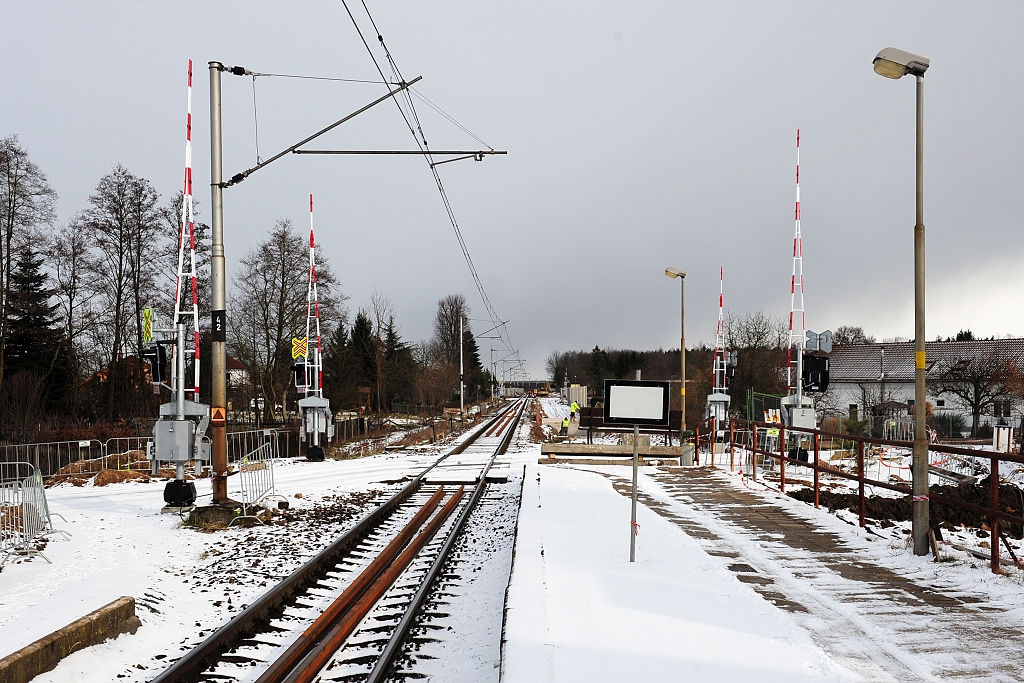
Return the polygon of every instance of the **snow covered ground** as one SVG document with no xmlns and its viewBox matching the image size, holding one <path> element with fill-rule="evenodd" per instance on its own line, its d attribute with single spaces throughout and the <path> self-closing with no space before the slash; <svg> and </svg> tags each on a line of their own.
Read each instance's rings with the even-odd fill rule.
<svg viewBox="0 0 1024 683">
<path fill-rule="evenodd" d="M 539 445 L 529 442 L 530 426 L 523 426 L 503 463 L 512 473 L 527 468 L 508 597 L 501 670 L 494 667 L 501 601 L 490 594 L 500 590 L 509 559 L 493 556 L 473 578 L 489 595 L 450 615 L 449 625 L 469 625 L 469 640 L 458 644 L 467 661 L 459 680 L 558 681 L 606 681 L 936 680 L 930 672 L 963 660 L 972 631 L 959 612 L 895 600 L 892 586 L 857 583 L 845 575 L 841 563 L 873 567 L 937 594 L 949 593 L 961 606 L 978 603 L 979 648 L 996 624 L 995 652 L 1015 666 L 1024 664 L 1010 635 L 1024 630 L 1024 575 L 992 576 L 983 563 L 962 555 L 937 565 L 911 555 L 901 527 L 866 533 L 843 518 L 768 491 L 750 492 L 738 478 L 719 471 L 707 480 L 714 490 L 753 496 L 733 511 L 781 510 L 834 542 L 836 554 L 793 552 L 783 539 L 754 534 L 676 488 L 678 474 L 670 469 L 642 468 L 637 563 L 629 564 L 629 500 L 621 493 L 629 468 L 538 465 Z M 182 526 L 177 516 L 159 514 L 163 484 L 130 482 L 99 487 L 63 485 L 47 490 L 52 510 L 68 518 L 55 524 L 74 534 L 70 541 L 55 537 L 45 550 L 53 565 L 39 558 L 5 565 L 0 575 L 0 657 L 125 594 L 137 598 L 142 629 L 72 655 L 38 681 L 145 681 L 348 527 L 380 497 L 400 486 L 399 480 L 433 461 L 438 449 L 392 452 L 359 459 L 318 463 L 280 461 L 274 470 L 278 489 L 297 511 L 291 523 L 205 534 Z M 775 583 L 773 590 L 805 606 L 805 613 L 767 597 L 763 586 L 743 581 L 733 566 L 739 557 Z M 915 641 L 913 629 L 918 614 L 928 614 L 930 634 Z M 450 658 L 428 672 L 445 681 Z M 561 415 L 556 399 L 543 401 L 548 416 Z M 507 515 L 492 524 L 503 535 Z M 867 652 L 869 667 L 850 653 Z M 199 493 L 209 495 L 208 483 L 200 481 Z M 486 603 L 485 614 L 467 613 Z M 474 555 L 463 560 L 474 569 Z"/>
<path fill-rule="evenodd" d="M 177 515 L 161 514 L 163 482 L 125 482 L 102 487 L 61 485 L 46 490 L 51 511 L 68 519 L 53 518 L 56 526 L 73 534 L 70 541 L 55 535 L 45 550 L 53 565 L 40 558 L 6 563 L 0 575 L 0 656 L 6 655 L 125 594 L 135 597 L 143 627 L 136 632 L 74 654 L 36 681 L 149 681 L 165 659 L 175 659 L 183 648 L 200 640 L 345 530 L 370 509 L 373 492 L 393 492 L 407 473 L 421 470 L 437 458 L 438 448 L 393 452 L 360 459 L 317 463 L 283 460 L 275 463 L 276 490 L 287 498 L 296 521 L 283 526 L 235 528 L 210 534 L 184 527 Z M 208 480 L 196 481 L 199 497 L 211 495 Z M 229 496 L 240 498 L 237 478 L 229 478 Z"/>
<path fill-rule="evenodd" d="M 629 563 L 630 501 L 614 492 L 606 479 L 596 474 L 534 464 L 528 471 L 522 506 L 514 571 L 509 591 L 503 680 L 511 683 L 557 681 L 732 681 L 853 680 L 811 641 L 789 616 L 740 582 L 720 558 L 710 556 L 683 531 L 644 507 L 638 511 L 637 563 Z"/>
</svg>

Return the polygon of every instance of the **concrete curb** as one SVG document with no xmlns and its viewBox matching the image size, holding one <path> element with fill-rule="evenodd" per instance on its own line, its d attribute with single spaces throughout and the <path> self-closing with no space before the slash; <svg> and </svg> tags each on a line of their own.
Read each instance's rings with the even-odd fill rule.
<svg viewBox="0 0 1024 683">
<path fill-rule="evenodd" d="M 54 668 L 61 660 L 74 652 L 99 643 L 125 632 L 134 634 L 141 624 L 135 613 L 135 601 L 133 597 L 124 596 L 11 654 L 0 660 L 0 683 L 26 683 L 38 675 Z"/>
</svg>

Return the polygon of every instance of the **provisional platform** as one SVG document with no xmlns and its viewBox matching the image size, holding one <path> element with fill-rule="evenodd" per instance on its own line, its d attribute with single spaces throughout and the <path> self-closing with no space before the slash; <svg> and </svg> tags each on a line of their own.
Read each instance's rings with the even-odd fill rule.
<svg viewBox="0 0 1024 683">
<path fill-rule="evenodd" d="M 514 568 L 508 594 L 502 681 L 540 683 L 547 681 L 728 681 L 858 680 L 832 661 L 786 611 L 774 606 L 738 580 L 727 559 L 710 555 L 687 532 L 645 507 L 638 512 L 637 562 L 629 563 L 630 503 L 616 493 L 604 475 L 558 467 L 529 467 L 521 507 Z"/>
<path fill-rule="evenodd" d="M 1024 595 L 1018 574 L 994 576 L 968 556 L 939 564 L 910 554 L 902 527 L 865 531 L 829 514 L 718 469 L 702 468 L 647 468 L 640 473 L 638 563 L 628 564 L 630 474 L 623 468 L 578 465 L 535 466 L 528 475 L 521 516 L 515 568 L 509 594 L 505 672 L 509 681 L 731 680 L 982 681 L 1019 681 L 1024 662 L 1018 638 L 1024 627 Z"/>
</svg>

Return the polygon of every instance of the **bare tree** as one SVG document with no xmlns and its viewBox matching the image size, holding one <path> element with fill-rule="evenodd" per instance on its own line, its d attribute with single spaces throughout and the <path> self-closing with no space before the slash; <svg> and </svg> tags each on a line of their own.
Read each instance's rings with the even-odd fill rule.
<svg viewBox="0 0 1024 683">
<path fill-rule="evenodd" d="M 738 351 L 738 363 L 734 377 L 730 385 L 734 408 L 740 406 L 747 391 L 778 395 L 785 392 L 788 337 L 788 326 L 780 319 L 759 310 L 739 316 L 731 312 L 726 314 L 725 323 L 727 348 Z"/>
<path fill-rule="evenodd" d="M 89 332 L 94 331 L 98 315 L 93 303 L 98 292 L 86 286 L 84 280 L 95 270 L 94 261 L 79 217 L 75 217 L 68 225 L 62 227 L 47 241 L 46 252 L 55 284 L 53 291 L 63 323 L 63 339 L 67 349 L 67 357 L 70 364 L 69 373 L 77 380 L 81 375 L 84 355 L 81 340 Z M 78 401 L 78 382 L 74 381 L 71 388 L 72 411 L 77 411 Z"/>
<path fill-rule="evenodd" d="M 1009 400 L 1012 396 L 1015 370 L 1011 363 L 999 353 L 993 353 L 984 357 L 966 357 L 946 365 L 938 374 L 936 379 L 930 382 L 932 392 L 937 395 L 951 395 L 958 404 L 972 413 L 972 437 L 977 435 L 980 422 L 980 416 L 998 401 Z"/>
<path fill-rule="evenodd" d="M 290 385 L 291 337 L 305 337 L 307 308 L 308 242 L 295 231 L 290 220 L 278 220 L 268 237 L 244 255 L 235 274 L 229 305 L 231 312 L 228 318 L 229 343 L 232 353 L 250 368 L 253 382 L 267 399 L 267 419 L 278 404 L 287 415 L 287 401 Z M 322 336 L 325 342 L 341 319 L 341 297 L 335 293 L 336 281 L 329 264 L 317 247 L 317 276 Z"/>
<path fill-rule="evenodd" d="M 51 188 L 45 175 L 28 157 L 27 151 L 19 145 L 17 136 L 11 136 L 0 140 L 0 232 L 0 326 L 0 387 L 4 377 L 4 354 L 8 332 L 8 316 L 10 307 L 11 275 L 16 253 L 35 228 L 52 223 L 55 217 L 54 207 L 57 197 L 56 192 Z"/>
<path fill-rule="evenodd" d="M 468 308 L 465 297 L 460 294 L 453 294 L 445 297 L 438 301 L 437 309 L 433 325 L 435 348 L 445 361 L 458 367 L 460 350 L 460 319 L 465 330 L 469 328 L 468 319 Z"/>
<path fill-rule="evenodd" d="M 142 345 L 142 308 L 152 290 L 153 267 L 152 256 L 154 252 L 157 223 L 156 205 L 158 197 L 149 180 L 136 176 L 118 163 L 111 172 L 101 178 L 94 194 L 89 197 L 90 207 L 81 213 L 81 224 L 89 239 L 98 248 L 99 258 L 95 261 L 93 272 L 105 315 L 104 323 L 110 330 L 108 389 L 108 420 L 114 417 L 116 402 L 122 379 L 120 359 L 131 350 L 138 352 Z"/>
<path fill-rule="evenodd" d="M 443 355 L 434 345 L 433 341 L 419 344 L 414 351 L 414 358 L 416 362 L 416 369 L 415 388 L 417 399 L 420 403 L 430 406 L 439 406 L 445 403 L 450 396 L 454 384 L 458 382 L 457 368 L 443 360 Z"/>
<path fill-rule="evenodd" d="M 373 336 L 374 350 L 374 360 L 376 372 L 376 389 L 378 405 L 378 412 L 382 412 L 387 408 L 386 396 L 388 369 L 386 359 L 385 339 L 387 332 L 394 324 L 394 318 L 393 307 L 388 297 L 379 291 L 375 291 L 371 298 L 369 309 L 369 314 L 374 326 Z"/>
<path fill-rule="evenodd" d="M 788 341 L 788 330 L 785 322 L 781 319 L 761 311 L 747 312 L 741 316 L 730 311 L 725 316 L 726 343 L 729 349 L 757 349 L 786 348 Z"/>
<path fill-rule="evenodd" d="M 833 334 L 833 343 L 836 345 L 841 345 L 867 343 L 875 343 L 875 337 L 866 335 L 862 327 L 856 326 L 844 326 L 837 327 Z"/>
</svg>

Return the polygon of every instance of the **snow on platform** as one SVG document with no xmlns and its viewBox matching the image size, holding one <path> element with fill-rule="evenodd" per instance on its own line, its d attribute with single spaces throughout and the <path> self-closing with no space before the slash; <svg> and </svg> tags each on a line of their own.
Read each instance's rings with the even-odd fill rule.
<svg viewBox="0 0 1024 683">
<path fill-rule="evenodd" d="M 628 563 L 630 504 L 599 474 L 531 464 L 528 470 L 520 515 L 514 568 L 509 590 L 502 680 L 511 683 L 541 683 L 549 681 L 732 681 L 855 680 L 831 660 L 787 614 L 759 596 L 726 568 L 724 559 L 711 556 L 681 530 L 644 507 L 638 507 L 637 563 Z"/>
</svg>

